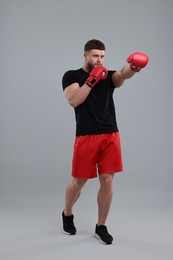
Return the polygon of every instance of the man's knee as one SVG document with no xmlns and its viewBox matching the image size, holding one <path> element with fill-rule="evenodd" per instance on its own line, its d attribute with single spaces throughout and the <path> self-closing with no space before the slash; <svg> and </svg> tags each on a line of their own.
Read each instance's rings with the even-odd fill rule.
<svg viewBox="0 0 173 260">
<path fill-rule="evenodd" d="M 109 173 L 107 174 L 101 174 L 99 177 L 101 186 L 102 185 L 107 186 L 111 186 L 112 184 L 114 173 Z"/>
<path fill-rule="evenodd" d="M 83 188 L 83 187 L 87 181 L 87 179 L 79 178 L 73 178 L 73 182 L 76 188 L 80 188 L 79 189 Z"/>
</svg>

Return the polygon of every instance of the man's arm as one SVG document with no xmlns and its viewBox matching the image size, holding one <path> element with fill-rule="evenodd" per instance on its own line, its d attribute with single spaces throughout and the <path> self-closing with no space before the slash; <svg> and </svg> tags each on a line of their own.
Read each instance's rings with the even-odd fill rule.
<svg viewBox="0 0 173 260">
<path fill-rule="evenodd" d="M 136 72 L 131 70 L 130 65 L 128 64 L 124 66 L 123 67 L 122 69 L 117 71 L 113 73 L 112 78 L 112 80 L 115 86 L 118 87 L 122 86 L 125 80 L 131 78 Z"/>
<path fill-rule="evenodd" d="M 65 88 L 64 93 L 65 96 L 68 102 L 71 106 L 75 108 L 76 107 L 84 102 L 87 97 L 92 89 L 92 88 L 87 85 L 86 83 L 82 86 L 80 87 L 78 83 L 74 83 L 69 86 Z"/>
<path fill-rule="evenodd" d="M 139 52 L 134 52 L 136 53 L 132 53 L 127 59 L 127 62 L 131 65 L 127 64 L 120 70 L 112 74 L 112 80 L 115 86 L 118 87 L 122 86 L 123 82 L 127 79 L 131 78 L 136 72 L 138 72 L 147 65 L 149 59 L 147 55 L 144 54 Z"/>
<path fill-rule="evenodd" d="M 86 81 L 83 86 L 80 87 L 78 83 L 74 83 L 69 86 L 65 88 L 64 93 L 67 100 L 70 105 L 75 108 L 76 107 L 84 102 L 88 96 L 90 92 L 100 80 L 102 80 L 106 78 L 108 74 L 108 72 L 106 68 L 102 66 L 98 66 L 94 67 Z"/>
</svg>

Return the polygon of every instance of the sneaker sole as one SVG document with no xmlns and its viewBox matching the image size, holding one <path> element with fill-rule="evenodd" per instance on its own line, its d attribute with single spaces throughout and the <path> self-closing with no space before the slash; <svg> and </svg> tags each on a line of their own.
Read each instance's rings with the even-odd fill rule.
<svg viewBox="0 0 173 260">
<path fill-rule="evenodd" d="M 67 232 L 64 230 L 62 230 L 63 233 L 67 235 L 76 235 L 76 231 L 75 233 L 71 233 Z"/>
<path fill-rule="evenodd" d="M 109 245 L 113 243 L 111 242 L 107 243 L 102 240 L 99 235 L 95 234 L 95 236 L 100 242 L 101 243 L 105 245 Z"/>
</svg>

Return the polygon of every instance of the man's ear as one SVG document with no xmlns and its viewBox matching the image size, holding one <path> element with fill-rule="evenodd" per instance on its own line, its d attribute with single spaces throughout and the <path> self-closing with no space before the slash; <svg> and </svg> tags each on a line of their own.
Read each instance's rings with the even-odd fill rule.
<svg viewBox="0 0 173 260">
<path fill-rule="evenodd" d="M 87 52 L 86 53 L 85 51 L 83 55 L 85 59 L 87 56 Z"/>
</svg>

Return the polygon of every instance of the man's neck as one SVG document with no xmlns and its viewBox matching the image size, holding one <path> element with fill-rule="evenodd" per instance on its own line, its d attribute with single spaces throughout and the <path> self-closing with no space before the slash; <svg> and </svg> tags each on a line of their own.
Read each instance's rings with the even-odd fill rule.
<svg viewBox="0 0 173 260">
<path fill-rule="evenodd" d="M 86 72 L 89 73 L 90 73 L 91 70 L 87 67 L 89 66 L 83 65 L 82 69 Z"/>
</svg>

